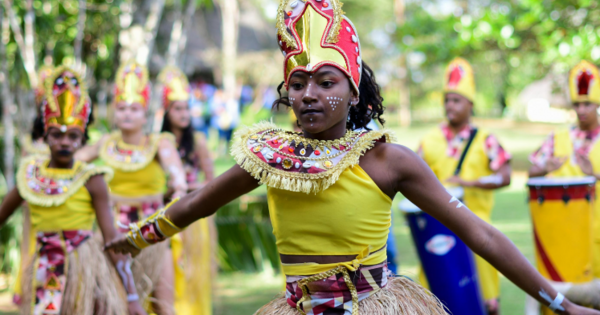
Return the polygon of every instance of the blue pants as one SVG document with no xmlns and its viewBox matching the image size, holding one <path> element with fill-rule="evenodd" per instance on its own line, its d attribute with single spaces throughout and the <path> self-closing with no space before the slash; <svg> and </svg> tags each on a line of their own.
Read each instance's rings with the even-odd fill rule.
<svg viewBox="0 0 600 315">
<path fill-rule="evenodd" d="M 386 251 L 387 255 L 388 269 L 394 273 L 395 274 L 397 274 L 397 268 L 398 268 L 396 263 L 397 251 L 395 243 L 395 239 L 393 233 L 392 234 L 393 224 L 393 219 L 390 227 L 387 242 L 387 247 Z"/>
</svg>

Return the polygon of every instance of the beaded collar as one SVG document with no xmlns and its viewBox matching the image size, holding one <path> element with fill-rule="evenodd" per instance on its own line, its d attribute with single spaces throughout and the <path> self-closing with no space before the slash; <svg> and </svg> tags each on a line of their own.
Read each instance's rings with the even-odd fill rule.
<svg viewBox="0 0 600 315">
<path fill-rule="evenodd" d="M 126 172 L 134 172 L 143 169 L 154 160 L 157 153 L 160 140 L 165 138 L 175 143 L 174 137 L 171 133 L 150 134 L 141 145 L 133 145 L 124 143 L 120 132 L 117 131 L 110 134 L 108 138 L 101 147 L 100 154 L 101 159 L 110 167 Z"/>
<path fill-rule="evenodd" d="M 20 195 L 29 203 L 46 207 L 61 205 L 84 185 L 91 176 L 99 174 L 104 174 L 107 181 L 112 178 L 112 171 L 107 167 L 101 167 L 77 161 L 76 161 L 71 169 L 66 169 L 48 168 L 49 159 L 45 157 L 35 156 L 31 156 L 23 159 L 17 174 L 17 187 Z"/>
<path fill-rule="evenodd" d="M 270 187 L 297 192 L 312 193 L 317 193 L 326 189 L 335 183 L 344 170 L 357 164 L 361 156 L 379 141 L 390 142 L 394 140 L 394 135 L 387 131 L 348 131 L 344 137 L 336 140 L 324 141 L 305 138 L 299 133 L 285 131 L 268 122 L 263 122 L 250 127 L 239 130 L 235 136 L 236 142 L 232 147 L 232 155 L 239 165 L 262 183 Z"/>
</svg>

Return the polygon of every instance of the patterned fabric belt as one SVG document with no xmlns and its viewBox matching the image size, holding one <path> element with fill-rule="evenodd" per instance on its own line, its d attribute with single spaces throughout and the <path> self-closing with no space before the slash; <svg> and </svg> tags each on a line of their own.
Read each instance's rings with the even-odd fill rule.
<svg viewBox="0 0 600 315">
<path fill-rule="evenodd" d="M 155 213 L 159 209 L 163 207 L 163 202 L 162 195 L 159 196 L 151 196 L 147 198 L 129 199 L 112 196 L 111 197 L 116 213 L 117 226 L 120 233 L 125 233 L 129 231 L 129 224 L 137 222 Z"/>
<path fill-rule="evenodd" d="M 342 266 L 323 273 L 311 276 L 287 276 L 286 297 L 288 304 L 304 315 L 351 315 L 358 314 L 359 302 L 375 293 L 387 285 L 389 272 L 386 263 L 370 266 L 363 266 L 354 271 Z"/>
<path fill-rule="evenodd" d="M 92 237 L 93 232 L 88 230 L 68 230 L 70 231 L 50 232 L 37 232 L 37 250 L 38 254 L 34 266 L 33 285 L 36 298 L 32 299 L 34 315 L 60 314 L 62 299 L 65 289 L 68 266 L 68 255 L 88 239 Z"/>
</svg>

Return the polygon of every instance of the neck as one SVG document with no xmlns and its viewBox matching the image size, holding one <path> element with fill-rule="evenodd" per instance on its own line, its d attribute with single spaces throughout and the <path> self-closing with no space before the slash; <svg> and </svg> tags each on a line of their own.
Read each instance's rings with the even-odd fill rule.
<svg viewBox="0 0 600 315">
<path fill-rule="evenodd" d="M 179 144 L 183 135 L 183 129 L 175 127 L 172 127 L 170 131 L 175 137 L 176 139 L 176 143 L 178 143 Z"/>
<path fill-rule="evenodd" d="M 462 130 L 470 123 L 470 119 L 467 119 L 467 120 L 457 123 L 455 123 L 449 122 L 448 125 L 453 134 L 457 134 L 458 133 Z"/>
<path fill-rule="evenodd" d="M 141 143 L 145 135 L 143 130 L 141 128 L 140 130 L 130 131 L 121 130 L 122 141 L 127 144 L 138 145 Z"/>
<path fill-rule="evenodd" d="M 74 163 L 74 159 L 72 157 L 71 160 L 69 162 L 65 163 L 60 162 L 55 160 L 51 158 L 50 162 L 48 163 L 48 167 L 51 168 L 67 169 L 71 169 L 72 168 Z"/>
<path fill-rule="evenodd" d="M 346 128 L 346 121 L 342 120 L 341 122 L 324 131 L 316 133 L 311 133 L 303 130 L 303 136 L 310 139 L 323 140 L 334 140 L 339 139 L 344 137 L 347 131 Z"/>
<path fill-rule="evenodd" d="M 586 123 L 579 121 L 579 129 L 583 131 L 592 131 L 599 127 L 600 125 L 598 121 L 598 119 L 597 117 L 594 119 L 590 121 L 592 122 Z"/>
</svg>

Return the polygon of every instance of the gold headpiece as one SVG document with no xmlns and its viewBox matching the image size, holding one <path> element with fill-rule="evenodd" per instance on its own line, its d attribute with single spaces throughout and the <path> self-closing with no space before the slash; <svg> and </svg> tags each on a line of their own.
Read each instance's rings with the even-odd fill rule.
<svg viewBox="0 0 600 315">
<path fill-rule="evenodd" d="M 474 102 L 476 92 L 474 74 L 471 65 L 463 58 L 458 57 L 451 61 L 447 68 L 445 73 L 444 94 L 449 93 L 456 93 L 461 95 L 468 99 L 469 101 Z"/>
<path fill-rule="evenodd" d="M 572 68 L 569 74 L 569 89 L 572 103 L 579 102 L 589 102 L 597 104 L 600 104 L 600 78 L 598 68 L 594 65 L 587 61 L 584 60 Z"/>
<path fill-rule="evenodd" d="M 47 77 L 44 83 L 45 89 L 45 98 L 43 102 L 43 114 L 45 130 L 47 131 L 50 127 L 56 127 L 65 132 L 71 128 L 78 128 L 85 132 L 91 111 L 91 104 L 85 83 L 80 77 L 78 73 L 68 67 L 62 66 L 55 69 L 53 73 Z"/>
<path fill-rule="evenodd" d="M 284 79 L 287 88 L 291 76 L 295 71 L 315 72 L 321 67 L 327 65 L 336 67 L 349 77 L 353 87 L 358 92 L 361 78 L 362 68 L 361 49 L 357 31 L 351 21 L 343 15 L 342 4 L 339 0 L 281 0 L 277 15 L 277 28 L 280 47 L 285 57 L 284 66 Z"/>
<path fill-rule="evenodd" d="M 122 64 L 119 68 L 116 74 L 116 92 L 115 103 L 123 101 L 128 104 L 139 103 L 145 108 L 147 108 L 150 94 L 150 88 L 148 82 L 148 69 L 134 61 L 129 61 L 129 62 Z"/>
<path fill-rule="evenodd" d="M 167 66 L 159 73 L 158 80 L 163 86 L 163 106 L 165 110 L 168 110 L 171 103 L 175 101 L 183 101 L 187 102 L 190 97 L 190 88 L 188 80 L 184 73 L 176 66 Z"/>
</svg>

